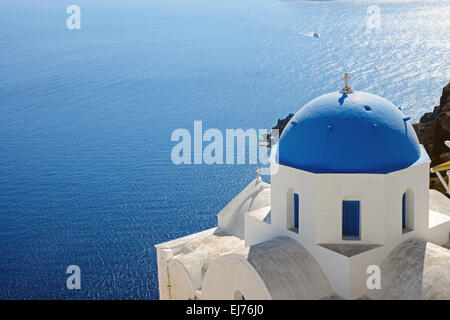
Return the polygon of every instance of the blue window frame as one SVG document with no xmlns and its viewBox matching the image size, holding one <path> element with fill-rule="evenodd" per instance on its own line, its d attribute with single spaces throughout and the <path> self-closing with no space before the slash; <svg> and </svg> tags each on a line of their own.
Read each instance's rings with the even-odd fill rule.
<svg viewBox="0 0 450 320">
<path fill-rule="evenodd" d="M 360 238 L 360 201 L 343 201 L 342 214 L 342 236 L 345 237 Z"/>
<path fill-rule="evenodd" d="M 404 193 L 402 197 L 402 228 L 405 229 L 406 225 L 406 193 Z"/>
<path fill-rule="evenodd" d="M 294 213 L 293 211 L 294 217 L 294 227 L 298 229 L 299 227 L 299 197 L 297 193 L 294 193 Z"/>
</svg>

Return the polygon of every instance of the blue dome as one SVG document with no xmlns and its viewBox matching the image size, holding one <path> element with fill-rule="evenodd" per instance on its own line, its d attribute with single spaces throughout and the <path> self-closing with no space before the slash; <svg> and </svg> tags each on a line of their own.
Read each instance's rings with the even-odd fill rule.
<svg viewBox="0 0 450 320">
<path fill-rule="evenodd" d="M 406 168 L 416 162 L 420 157 L 420 148 L 416 134 L 408 118 L 392 103 L 378 96 L 363 92 L 356 92 L 348 94 L 344 94 L 337 92 L 326 94 L 313 100 L 299 109 L 287 125 L 280 138 L 278 149 L 279 163 L 291 167 L 315 173 L 386 173 Z"/>
</svg>

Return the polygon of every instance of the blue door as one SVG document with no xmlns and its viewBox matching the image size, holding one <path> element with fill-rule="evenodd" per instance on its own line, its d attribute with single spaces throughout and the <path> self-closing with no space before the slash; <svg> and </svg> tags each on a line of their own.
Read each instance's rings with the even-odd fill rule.
<svg viewBox="0 0 450 320">
<path fill-rule="evenodd" d="M 406 193 L 404 193 L 402 199 L 402 228 L 404 229 L 406 226 Z"/>
<path fill-rule="evenodd" d="M 360 237 L 360 201 L 343 201 L 342 215 L 343 219 L 343 225 L 342 227 L 343 237 Z"/>
<path fill-rule="evenodd" d="M 294 193 L 294 213 L 293 211 L 294 217 L 294 227 L 298 229 L 299 225 L 299 197 L 297 193 Z"/>
</svg>

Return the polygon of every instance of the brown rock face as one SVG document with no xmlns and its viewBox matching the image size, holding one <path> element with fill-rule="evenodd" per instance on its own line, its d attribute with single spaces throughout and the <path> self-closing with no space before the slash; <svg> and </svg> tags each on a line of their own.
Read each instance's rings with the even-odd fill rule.
<svg viewBox="0 0 450 320">
<path fill-rule="evenodd" d="M 435 107 L 433 111 L 423 115 L 418 124 L 413 124 L 420 142 L 425 148 L 431 160 L 431 166 L 434 166 L 450 160 L 450 149 L 444 145 L 444 141 L 450 140 L 450 83 L 445 87 L 444 87 L 440 101 L 440 105 Z M 444 188 L 435 174 L 430 174 L 430 188 L 445 193 L 445 189 Z"/>
</svg>

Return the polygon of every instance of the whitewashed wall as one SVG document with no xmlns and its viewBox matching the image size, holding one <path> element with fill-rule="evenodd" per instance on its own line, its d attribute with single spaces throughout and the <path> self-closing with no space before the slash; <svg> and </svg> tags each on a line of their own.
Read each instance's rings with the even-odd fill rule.
<svg viewBox="0 0 450 320">
<path fill-rule="evenodd" d="M 328 278 L 333 289 L 339 295 L 348 299 L 356 299 L 367 292 L 367 267 L 372 264 L 380 265 L 390 252 L 403 241 L 409 238 L 419 236 L 424 239 L 436 238 L 435 233 L 430 233 L 428 226 L 429 207 L 428 162 L 388 174 L 315 174 L 279 165 L 277 174 L 273 176 L 271 182 L 272 198 L 272 228 L 271 232 L 261 229 L 266 238 L 273 234 L 283 234 L 296 239 L 313 255 Z M 342 200 L 360 200 L 360 240 L 342 240 L 342 204 Z M 324 243 L 342 244 L 346 243 L 375 244 L 382 246 L 352 257 L 347 257 L 317 245 Z M 402 196 L 407 189 L 410 196 L 406 205 L 414 215 L 407 220 L 414 220 L 413 232 L 403 233 L 402 226 Z M 289 218 L 293 213 L 292 191 L 299 193 L 300 203 L 299 230 L 298 234 L 286 229 L 290 225 Z"/>
</svg>

